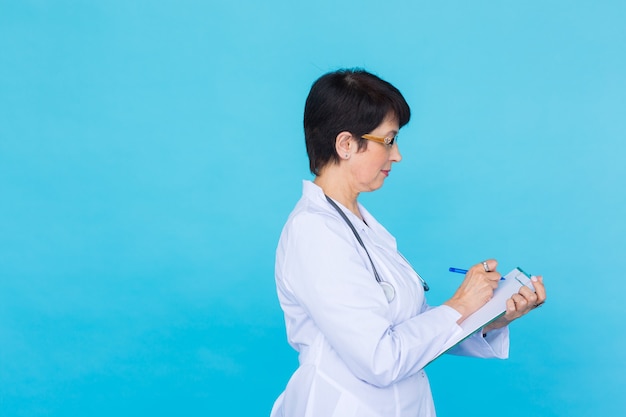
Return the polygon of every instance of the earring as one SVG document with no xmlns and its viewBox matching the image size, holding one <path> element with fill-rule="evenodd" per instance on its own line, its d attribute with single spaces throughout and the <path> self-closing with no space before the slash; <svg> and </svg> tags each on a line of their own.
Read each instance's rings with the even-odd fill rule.
<svg viewBox="0 0 626 417">
<path fill-rule="evenodd" d="M 348 158 L 349 156 L 349 155 L 347 152 L 345 155 L 345 158 Z"/>
</svg>

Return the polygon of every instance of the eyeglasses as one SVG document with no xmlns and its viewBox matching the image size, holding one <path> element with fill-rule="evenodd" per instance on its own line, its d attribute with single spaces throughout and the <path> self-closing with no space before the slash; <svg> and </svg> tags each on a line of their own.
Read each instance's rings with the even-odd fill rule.
<svg viewBox="0 0 626 417">
<path fill-rule="evenodd" d="M 368 134 L 366 134 L 361 136 L 361 138 L 372 141 L 380 143 L 386 145 L 390 147 L 395 143 L 398 137 L 398 135 L 397 135 L 393 137 L 380 137 Z"/>
</svg>

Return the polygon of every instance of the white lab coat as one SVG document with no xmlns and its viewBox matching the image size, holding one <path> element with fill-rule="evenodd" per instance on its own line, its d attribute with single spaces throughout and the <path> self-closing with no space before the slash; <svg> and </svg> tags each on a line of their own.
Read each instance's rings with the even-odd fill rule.
<svg viewBox="0 0 626 417">
<path fill-rule="evenodd" d="M 303 183 L 303 195 L 288 219 L 280 238 L 276 259 L 276 282 L 279 301 L 284 312 L 288 341 L 299 354 L 300 365 L 275 403 L 270 416 L 279 417 L 432 417 L 435 412 L 428 380 L 423 370 L 449 338 L 461 331 L 456 322 L 461 314 L 447 306 L 430 307 L 426 304 L 422 285 L 414 271 L 398 253 L 395 239 L 360 205 L 364 222 L 344 207 L 340 206 L 358 231 L 382 279 L 395 287 L 396 298 L 389 303 L 374 276 L 369 259 L 347 224 L 327 201 L 321 188 L 309 181 Z M 454 353 L 479 357 L 508 357 L 508 328 L 490 332 L 486 338 L 479 332 L 454 348 Z"/>
</svg>

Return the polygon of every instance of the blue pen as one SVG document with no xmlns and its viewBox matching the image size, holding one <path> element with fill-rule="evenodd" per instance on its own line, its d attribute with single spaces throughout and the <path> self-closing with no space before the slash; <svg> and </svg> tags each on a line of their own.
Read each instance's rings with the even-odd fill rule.
<svg viewBox="0 0 626 417">
<path fill-rule="evenodd" d="M 449 269 L 450 273 L 451 272 L 463 274 L 466 274 L 468 271 L 469 270 L 457 268 L 451 267 Z M 505 280 L 505 278 L 503 277 L 501 277 L 500 280 Z"/>
</svg>

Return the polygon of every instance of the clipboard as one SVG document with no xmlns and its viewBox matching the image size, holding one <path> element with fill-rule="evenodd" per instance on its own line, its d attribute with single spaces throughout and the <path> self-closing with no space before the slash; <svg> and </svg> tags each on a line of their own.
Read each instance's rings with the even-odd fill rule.
<svg viewBox="0 0 626 417">
<path fill-rule="evenodd" d="M 524 272 L 521 268 L 517 267 L 507 274 L 503 276 L 498 286 L 494 291 L 493 296 L 490 301 L 463 321 L 460 325 L 462 331 L 454 336 L 445 343 L 442 348 L 433 360 L 441 355 L 468 337 L 505 313 L 506 309 L 506 302 L 513 294 L 517 293 L 522 286 L 526 286 L 535 292 L 530 275 Z"/>
</svg>

